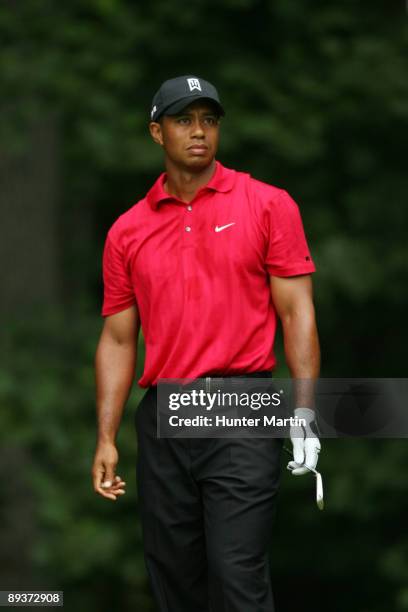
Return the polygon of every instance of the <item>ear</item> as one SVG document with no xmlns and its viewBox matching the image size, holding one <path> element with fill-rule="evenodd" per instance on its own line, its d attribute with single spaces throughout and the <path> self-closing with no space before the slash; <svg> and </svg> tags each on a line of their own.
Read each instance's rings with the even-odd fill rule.
<svg viewBox="0 0 408 612">
<path fill-rule="evenodd" d="M 163 142 L 162 129 L 161 124 L 157 122 L 150 122 L 149 125 L 149 130 L 154 142 L 162 146 L 163 146 Z"/>
</svg>

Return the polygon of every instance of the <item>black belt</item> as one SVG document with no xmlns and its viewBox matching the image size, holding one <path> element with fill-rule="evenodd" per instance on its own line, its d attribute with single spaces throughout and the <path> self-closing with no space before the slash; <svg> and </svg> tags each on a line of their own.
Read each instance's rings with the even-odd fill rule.
<svg viewBox="0 0 408 612">
<path fill-rule="evenodd" d="M 261 371 L 239 374 L 233 374 L 235 373 L 228 374 L 224 374 L 221 376 L 217 375 L 205 374 L 199 378 L 207 378 L 207 377 L 220 379 L 225 378 L 267 378 L 271 377 L 272 373 L 269 369 L 266 371 Z"/>
<path fill-rule="evenodd" d="M 190 382 L 183 384 L 180 378 L 180 383 L 173 381 L 169 384 L 176 387 L 178 391 L 197 389 L 203 389 L 208 393 L 226 387 L 230 388 L 237 387 L 241 387 L 245 384 L 245 380 L 249 378 L 253 378 L 272 379 L 272 373 L 269 371 L 261 371 L 239 374 L 223 374 L 222 376 L 216 375 L 209 375 L 205 374 Z"/>
</svg>

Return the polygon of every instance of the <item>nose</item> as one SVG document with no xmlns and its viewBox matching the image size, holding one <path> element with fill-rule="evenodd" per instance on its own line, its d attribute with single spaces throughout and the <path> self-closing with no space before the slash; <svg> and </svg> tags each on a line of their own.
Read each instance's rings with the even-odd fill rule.
<svg viewBox="0 0 408 612">
<path fill-rule="evenodd" d="M 195 118 L 193 123 L 192 126 L 192 136 L 197 138 L 201 138 L 204 137 L 204 131 L 201 122 L 199 118 Z"/>
</svg>

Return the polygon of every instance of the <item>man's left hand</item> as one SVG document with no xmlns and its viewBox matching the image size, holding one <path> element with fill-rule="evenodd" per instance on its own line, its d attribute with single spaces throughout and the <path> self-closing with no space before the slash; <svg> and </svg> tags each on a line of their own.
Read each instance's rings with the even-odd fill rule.
<svg viewBox="0 0 408 612">
<path fill-rule="evenodd" d="M 315 469 L 317 465 L 319 453 L 321 449 L 321 445 L 317 433 L 317 428 L 315 418 L 315 412 L 307 408 L 297 408 L 294 412 L 294 416 L 305 421 L 305 425 L 291 426 L 290 431 L 290 436 L 293 447 L 293 454 L 294 460 L 288 463 L 287 468 L 291 471 L 293 475 L 302 475 L 310 471 L 308 468 Z"/>
</svg>

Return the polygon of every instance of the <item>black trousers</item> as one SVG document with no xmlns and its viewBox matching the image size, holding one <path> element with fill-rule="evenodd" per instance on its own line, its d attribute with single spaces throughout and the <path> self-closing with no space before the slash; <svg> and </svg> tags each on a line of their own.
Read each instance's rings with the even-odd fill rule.
<svg viewBox="0 0 408 612">
<path fill-rule="evenodd" d="M 137 481 L 140 517 L 142 525 L 146 567 L 159 612 L 274 612 L 274 607 L 269 571 L 268 552 L 280 478 L 282 439 L 272 438 L 205 438 L 175 439 L 157 438 L 156 388 L 152 387 L 147 391 L 136 412 L 136 425 L 138 442 Z"/>
</svg>

